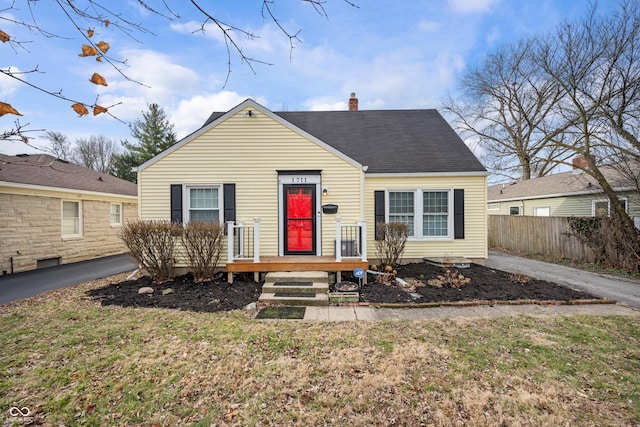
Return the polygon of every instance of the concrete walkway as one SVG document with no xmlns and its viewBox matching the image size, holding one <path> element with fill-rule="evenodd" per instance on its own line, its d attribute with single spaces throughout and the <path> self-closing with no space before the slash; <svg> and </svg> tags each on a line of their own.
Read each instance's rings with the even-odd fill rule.
<svg viewBox="0 0 640 427">
<path fill-rule="evenodd" d="M 533 316 L 549 316 L 590 315 L 631 315 L 640 316 L 640 311 L 617 304 L 588 304 L 584 305 L 507 305 L 452 307 L 408 308 L 379 308 L 368 306 L 340 306 L 318 307 L 307 307 L 303 321 L 359 321 L 404 320 L 424 320 L 444 318 L 489 318 L 524 315 Z"/>
<path fill-rule="evenodd" d="M 640 281 L 636 281 L 608 275 L 584 271 L 573 268 L 511 255 L 491 250 L 485 266 L 513 273 L 520 273 L 535 278 L 548 281 L 579 290 L 604 298 L 617 301 L 635 308 L 640 308 Z"/>
</svg>

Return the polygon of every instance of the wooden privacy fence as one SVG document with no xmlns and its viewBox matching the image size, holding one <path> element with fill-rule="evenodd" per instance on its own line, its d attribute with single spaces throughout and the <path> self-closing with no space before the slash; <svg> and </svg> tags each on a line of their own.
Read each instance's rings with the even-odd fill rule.
<svg viewBox="0 0 640 427">
<path fill-rule="evenodd" d="M 490 247 L 498 247 L 523 253 L 536 254 L 557 258 L 594 262 L 596 257 L 592 250 L 581 242 L 574 236 L 570 234 L 569 217 L 540 217 L 530 216 L 488 215 L 488 242 Z"/>
</svg>

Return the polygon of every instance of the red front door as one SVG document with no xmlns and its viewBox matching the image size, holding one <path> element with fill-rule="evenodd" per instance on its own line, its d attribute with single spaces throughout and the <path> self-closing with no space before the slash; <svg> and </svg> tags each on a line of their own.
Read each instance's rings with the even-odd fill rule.
<svg viewBox="0 0 640 427">
<path fill-rule="evenodd" d="M 284 185 L 285 199 L 284 219 L 285 227 L 285 254 L 315 254 L 315 228 L 316 223 L 315 218 L 315 185 Z"/>
</svg>

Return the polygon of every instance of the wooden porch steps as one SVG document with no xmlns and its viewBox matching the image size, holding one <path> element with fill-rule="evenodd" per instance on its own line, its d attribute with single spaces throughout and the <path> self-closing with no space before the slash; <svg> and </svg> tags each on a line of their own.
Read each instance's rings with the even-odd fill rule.
<svg viewBox="0 0 640 427">
<path fill-rule="evenodd" d="M 265 303 L 300 306 L 325 306 L 329 305 L 328 291 L 329 290 L 328 273 L 323 271 L 299 271 L 295 272 L 271 272 L 266 274 L 265 282 L 262 288 L 262 293 L 259 299 L 259 303 Z"/>
</svg>

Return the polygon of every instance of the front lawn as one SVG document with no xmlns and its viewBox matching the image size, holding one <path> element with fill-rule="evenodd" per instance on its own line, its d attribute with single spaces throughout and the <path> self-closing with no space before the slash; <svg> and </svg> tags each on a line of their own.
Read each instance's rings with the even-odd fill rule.
<svg viewBox="0 0 640 427">
<path fill-rule="evenodd" d="M 635 425 L 640 423 L 640 317 L 522 317 L 493 319 L 322 323 L 256 321 L 246 312 L 200 313 L 167 309 L 103 307 L 86 295 L 87 290 L 123 280 L 123 275 L 67 289 L 0 308 L 0 413 L 0 422 L 8 421 L 10 407 L 29 408 L 34 419 L 44 425 L 148 425 L 288 425 L 340 425 L 359 426 L 382 425 Z"/>
</svg>

